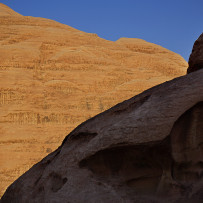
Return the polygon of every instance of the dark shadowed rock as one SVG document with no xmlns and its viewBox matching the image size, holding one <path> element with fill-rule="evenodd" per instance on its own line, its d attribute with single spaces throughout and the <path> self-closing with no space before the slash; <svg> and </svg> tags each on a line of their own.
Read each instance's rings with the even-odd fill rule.
<svg viewBox="0 0 203 203">
<path fill-rule="evenodd" d="M 195 42 L 193 47 L 192 52 L 189 59 L 189 67 L 187 71 L 187 73 L 190 73 L 203 68 L 203 32 Z"/>
<path fill-rule="evenodd" d="M 198 71 L 162 84 L 148 90 L 126 101 L 117 105 L 80 125 L 67 136 L 61 146 L 55 151 L 46 157 L 13 183 L 7 190 L 2 198 L 1 203 L 8 202 L 127 202 L 201 202 L 203 195 L 203 79 L 203 69 Z"/>
</svg>

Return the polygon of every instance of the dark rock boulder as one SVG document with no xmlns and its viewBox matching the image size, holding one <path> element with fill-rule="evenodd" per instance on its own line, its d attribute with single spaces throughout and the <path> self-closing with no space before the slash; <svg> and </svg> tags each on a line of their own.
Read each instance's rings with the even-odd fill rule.
<svg viewBox="0 0 203 203">
<path fill-rule="evenodd" d="M 62 144 L 59 148 L 33 167 L 10 186 L 2 197 L 1 203 L 8 202 L 127 202 L 185 202 L 190 201 L 197 202 L 201 202 L 203 189 L 203 84 L 202 75 L 203 77 L 203 69 L 198 71 L 162 84 L 146 91 L 141 94 L 121 103 L 99 115 L 85 122 L 79 126 L 67 136 Z"/>
<path fill-rule="evenodd" d="M 190 73 L 203 68 L 203 32 L 195 42 L 193 47 L 192 52 L 189 59 L 189 68 L 187 69 L 187 73 Z"/>
</svg>

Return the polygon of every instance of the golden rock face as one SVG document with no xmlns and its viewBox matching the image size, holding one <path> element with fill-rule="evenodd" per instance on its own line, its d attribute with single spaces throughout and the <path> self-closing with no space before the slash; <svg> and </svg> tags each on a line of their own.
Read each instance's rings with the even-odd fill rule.
<svg viewBox="0 0 203 203">
<path fill-rule="evenodd" d="M 0 183 L 0 196 L 10 184 L 17 178 L 43 157 L 60 145 L 64 137 L 74 128 L 82 122 L 120 102 L 129 98 L 151 87 L 171 79 L 185 74 L 188 64 L 182 57 L 160 46 L 145 41 L 140 39 L 132 39 L 122 38 L 115 42 L 105 40 L 100 38 L 95 34 L 86 33 L 48 19 L 29 17 L 22 16 L 1 3 L 0 6 Z"/>
</svg>

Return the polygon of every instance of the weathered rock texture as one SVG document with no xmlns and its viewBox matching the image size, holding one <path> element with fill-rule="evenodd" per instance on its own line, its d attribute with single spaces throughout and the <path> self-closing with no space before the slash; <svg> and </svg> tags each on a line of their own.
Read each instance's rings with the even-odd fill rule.
<svg viewBox="0 0 203 203">
<path fill-rule="evenodd" d="M 129 39 L 123 38 L 115 42 L 108 41 L 100 38 L 95 34 L 86 33 L 48 19 L 30 17 L 26 17 L 16 13 L 11 9 L 0 3 L 0 136 L 0 196 L 13 181 L 58 146 L 59 146 L 65 135 L 82 122 L 122 101 L 131 97 L 149 88 L 178 76 L 184 75 L 188 65 L 182 57 L 160 46 L 138 39 Z"/>
<path fill-rule="evenodd" d="M 67 136 L 59 148 L 33 167 L 10 186 L 2 198 L 1 203 L 8 202 L 114 202 L 179 202 L 193 202 L 198 203 L 202 202 L 203 194 L 203 81 L 203 70 L 199 70 L 195 72 L 175 79 L 152 88 L 126 101 L 117 105 L 80 125 Z"/>
<path fill-rule="evenodd" d="M 203 68 L 203 33 L 202 33 L 199 38 L 195 41 L 192 52 L 189 59 L 189 67 L 187 71 L 187 73 L 190 73 Z"/>
</svg>

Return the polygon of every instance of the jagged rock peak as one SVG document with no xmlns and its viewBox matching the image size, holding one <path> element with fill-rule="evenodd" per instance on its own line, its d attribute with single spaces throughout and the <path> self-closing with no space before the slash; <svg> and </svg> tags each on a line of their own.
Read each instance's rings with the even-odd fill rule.
<svg viewBox="0 0 203 203">
<path fill-rule="evenodd" d="M 190 73 L 203 68 L 203 32 L 195 42 L 193 46 L 192 52 L 189 59 L 189 66 L 187 70 L 187 73 Z"/>
</svg>

